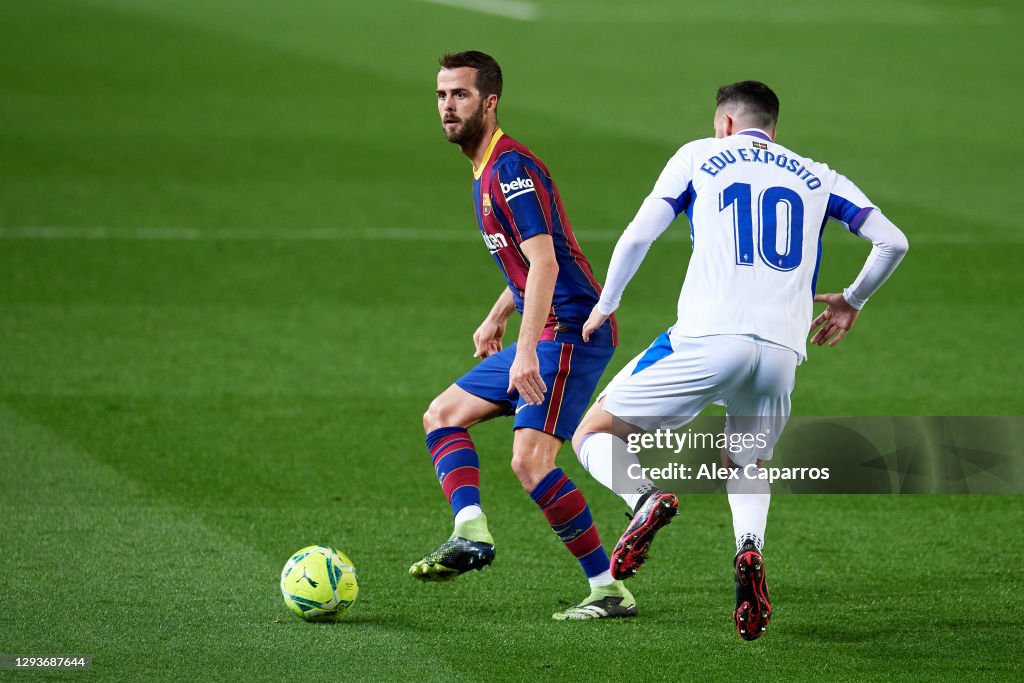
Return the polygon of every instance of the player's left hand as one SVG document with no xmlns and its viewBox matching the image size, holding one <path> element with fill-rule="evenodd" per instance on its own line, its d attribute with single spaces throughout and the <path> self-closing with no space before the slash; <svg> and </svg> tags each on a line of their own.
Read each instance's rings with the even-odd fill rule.
<svg viewBox="0 0 1024 683">
<path fill-rule="evenodd" d="M 609 319 L 610 315 L 602 314 L 597 305 L 595 305 L 583 327 L 582 332 L 582 338 L 584 342 L 588 342 L 591 334 L 598 329 Z"/>
<path fill-rule="evenodd" d="M 855 323 L 860 311 L 849 304 L 841 293 L 816 294 L 813 301 L 827 303 L 828 305 L 824 311 L 813 320 L 810 329 L 810 333 L 822 326 L 812 338 L 810 343 L 821 346 L 827 341 L 832 348 L 842 340 Z"/>
<path fill-rule="evenodd" d="M 522 347 L 517 347 L 516 355 L 509 373 L 510 382 L 507 390 L 510 394 L 513 389 L 517 390 L 526 403 L 532 405 L 539 405 L 543 403 L 547 387 L 540 374 L 538 357 L 535 349 L 526 349 Z"/>
</svg>

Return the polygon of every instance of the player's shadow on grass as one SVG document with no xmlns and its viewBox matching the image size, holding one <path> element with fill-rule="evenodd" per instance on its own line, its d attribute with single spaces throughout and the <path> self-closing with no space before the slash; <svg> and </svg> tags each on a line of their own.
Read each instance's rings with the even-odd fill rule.
<svg viewBox="0 0 1024 683">
<path fill-rule="evenodd" d="M 273 620 L 274 625 L 291 625 L 305 627 L 338 628 L 340 629 L 370 626 L 386 627 L 389 631 L 408 631 L 413 632 L 420 631 L 416 624 L 404 619 L 400 615 L 377 614 L 360 614 L 356 615 L 348 615 L 335 622 L 305 622 L 301 619 L 280 617 Z"/>
</svg>

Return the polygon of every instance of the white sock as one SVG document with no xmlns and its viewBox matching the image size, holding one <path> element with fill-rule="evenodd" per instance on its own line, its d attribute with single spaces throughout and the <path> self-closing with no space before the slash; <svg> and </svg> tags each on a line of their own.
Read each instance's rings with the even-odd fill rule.
<svg viewBox="0 0 1024 683">
<path fill-rule="evenodd" d="M 615 581 L 611 575 L 609 570 L 606 570 L 599 575 L 589 578 L 588 580 L 592 589 L 603 586 L 607 586 L 613 584 Z"/>
<path fill-rule="evenodd" d="M 581 444 L 578 459 L 587 471 L 600 483 L 621 497 L 633 511 L 642 495 L 655 487 L 651 481 L 646 479 L 633 479 L 628 475 L 630 465 L 639 463 L 636 455 L 628 452 L 626 442 L 611 433 L 596 432 L 588 435 Z"/>
<path fill-rule="evenodd" d="M 758 550 L 762 550 L 763 546 L 770 500 L 770 485 L 766 479 L 744 478 L 741 470 L 740 479 L 730 479 L 727 483 L 728 499 L 732 511 L 734 532 L 738 550 L 749 539 L 754 542 Z"/>
<path fill-rule="evenodd" d="M 456 526 L 463 523 L 479 517 L 483 514 L 481 506 L 475 505 L 468 505 L 459 510 L 459 511 L 455 516 L 454 522 Z"/>
</svg>

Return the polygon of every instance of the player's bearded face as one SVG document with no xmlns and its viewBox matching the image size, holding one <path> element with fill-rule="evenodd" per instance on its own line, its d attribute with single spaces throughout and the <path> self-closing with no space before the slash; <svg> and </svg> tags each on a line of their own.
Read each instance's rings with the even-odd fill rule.
<svg viewBox="0 0 1024 683">
<path fill-rule="evenodd" d="M 473 112 L 468 117 L 462 118 L 452 113 L 445 113 L 442 123 L 445 134 L 448 141 L 461 146 L 471 146 L 479 141 L 483 134 L 484 128 L 484 115 L 485 103 L 481 102 L 480 107 Z"/>
</svg>

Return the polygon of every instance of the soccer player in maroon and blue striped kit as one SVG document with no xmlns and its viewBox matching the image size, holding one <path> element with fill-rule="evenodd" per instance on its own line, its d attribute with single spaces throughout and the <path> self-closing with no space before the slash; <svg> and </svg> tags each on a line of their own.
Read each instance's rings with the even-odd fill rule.
<svg viewBox="0 0 1024 683">
<path fill-rule="evenodd" d="M 609 562 L 583 495 L 555 463 L 558 449 L 575 431 L 616 345 L 616 323 L 612 317 L 585 342 L 580 333 L 602 291 L 572 232 L 557 189 L 545 165 L 531 151 L 502 132 L 496 117 L 502 86 L 501 68 L 493 58 L 478 51 L 444 55 L 437 78 L 438 108 L 445 136 L 472 161 L 474 209 L 485 245 L 499 267 L 507 284 L 472 339 L 481 362 L 433 400 L 423 418 L 427 445 L 439 481 L 456 517 L 453 536 L 408 569 L 411 576 L 424 580 L 445 580 L 492 563 L 496 551 L 481 505 L 479 459 L 468 429 L 480 422 L 502 416 L 515 416 L 511 468 L 568 550 L 577 558 L 590 584 L 590 594 L 582 603 L 554 615 L 555 620 L 635 616 L 637 612 L 633 595 L 609 573 Z M 523 315 L 517 343 L 502 347 L 506 322 L 514 310 Z"/>
</svg>

